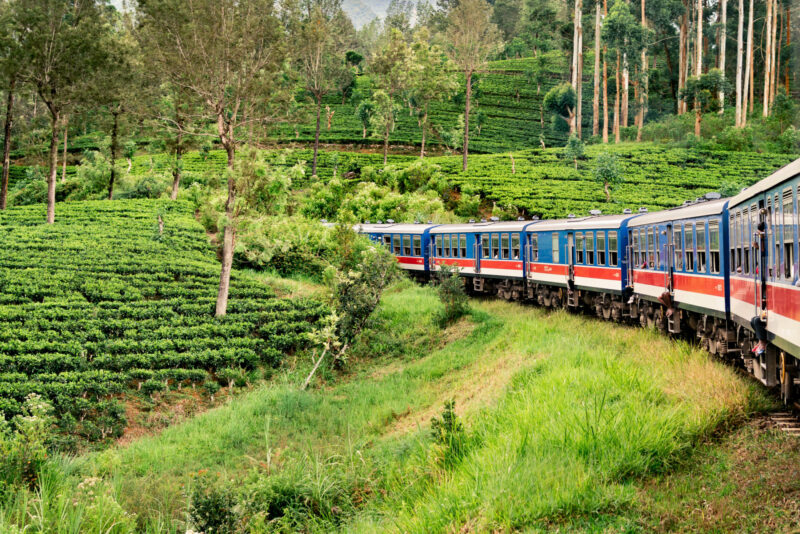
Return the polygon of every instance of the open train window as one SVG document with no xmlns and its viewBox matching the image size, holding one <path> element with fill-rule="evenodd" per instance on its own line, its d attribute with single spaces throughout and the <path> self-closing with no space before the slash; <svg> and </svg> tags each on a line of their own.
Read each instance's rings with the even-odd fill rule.
<svg viewBox="0 0 800 534">
<path fill-rule="evenodd" d="M 481 258 L 490 258 L 490 236 L 487 234 L 483 234 L 481 237 Z"/>
<path fill-rule="evenodd" d="M 528 260 L 532 262 L 540 260 L 539 259 L 538 238 L 538 234 L 532 234 L 529 236 L 530 244 L 530 250 L 531 258 Z"/>
<path fill-rule="evenodd" d="M 413 255 L 416 256 L 422 256 L 421 236 L 417 235 L 416 235 L 414 236 L 413 237 Z"/>
<path fill-rule="evenodd" d="M 729 247 L 730 256 L 729 263 L 732 274 L 736 272 L 736 268 L 737 232 L 737 228 L 735 220 L 735 214 L 731 213 L 729 216 L 729 240 L 730 238 Z"/>
<path fill-rule="evenodd" d="M 393 251 L 396 256 L 400 256 L 401 254 L 401 236 L 399 235 L 394 235 L 393 238 Z"/>
<path fill-rule="evenodd" d="M 605 232 L 597 232 L 597 265 L 606 265 L 606 253 Z"/>
<path fill-rule="evenodd" d="M 553 263 L 560 263 L 559 256 L 559 233 L 552 233 L 552 259 Z"/>
<path fill-rule="evenodd" d="M 609 231 L 608 236 L 608 241 L 609 263 L 610 266 L 618 266 L 618 236 L 616 231 Z"/>
<path fill-rule="evenodd" d="M 454 257 L 459 257 L 460 252 L 458 240 L 458 235 L 453 233 L 450 237 L 451 241 L 451 256 Z"/>
<path fill-rule="evenodd" d="M 675 225 L 673 229 L 674 255 L 674 270 L 683 270 L 683 257 L 682 236 L 681 225 Z"/>
<path fill-rule="evenodd" d="M 443 242 L 443 257 L 451 257 L 450 234 L 446 234 L 442 236 Z"/>
<path fill-rule="evenodd" d="M 402 236 L 403 246 L 403 255 L 406 256 L 410 256 L 411 254 L 411 236 L 407 235 L 403 235 L 405 236 Z"/>
<path fill-rule="evenodd" d="M 647 267 L 651 269 L 655 268 L 655 240 L 656 236 L 655 231 L 653 227 L 648 229 L 647 247 L 648 245 L 647 254 Z"/>
<path fill-rule="evenodd" d="M 501 238 L 500 255 L 502 259 L 509 259 L 509 234 L 501 234 Z"/>
<path fill-rule="evenodd" d="M 735 240 L 732 238 L 733 247 L 735 247 L 736 255 L 734 266 L 737 272 L 746 274 L 750 274 L 750 248 L 751 244 L 748 214 L 748 209 L 736 213 L 736 222 L 735 227 L 736 231 Z"/>
<path fill-rule="evenodd" d="M 750 215 L 749 225 L 745 224 L 745 228 L 747 233 L 743 238 L 743 246 L 748 247 L 750 251 L 749 273 L 756 273 L 758 263 L 760 262 L 760 252 L 755 247 L 755 239 L 754 234 L 758 226 L 759 216 L 759 209 L 757 204 L 753 203 L 750 207 L 749 211 Z"/>
<path fill-rule="evenodd" d="M 511 235 L 511 259 L 516 260 L 520 260 L 520 234 L 516 233 Z"/>
<path fill-rule="evenodd" d="M 710 272 L 713 274 L 720 274 L 720 263 L 721 259 L 720 252 L 720 234 L 719 230 L 720 224 L 719 220 L 709 221 L 709 262 Z"/>
<path fill-rule="evenodd" d="M 460 234 L 459 237 L 459 246 L 461 253 L 461 257 L 465 258 L 468 257 L 467 250 L 467 238 L 466 234 Z"/>
<path fill-rule="evenodd" d="M 583 232 L 577 232 L 575 240 L 575 264 L 584 264 L 584 244 L 585 240 Z"/>
<path fill-rule="evenodd" d="M 694 272 L 694 223 L 685 225 L 684 229 L 685 251 L 685 267 L 687 272 Z"/>
<path fill-rule="evenodd" d="M 595 261 L 594 248 L 594 232 L 586 232 L 586 265 L 593 265 Z"/>
<path fill-rule="evenodd" d="M 794 206 L 791 188 L 786 188 L 783 193 L 783 226 L 782 230 L 783 234 L 783 278 L 790 281 L 794 281 L 794 244 L 795 240 L 794 213 Z"/>
<path fill-rule="evenodd" d="M 386 235 L 385 233 L 382 237 L 382 239 L 383 243 L 386 248 L 391 251 L 392 247 L 391 239 L 391 235 Z"/>
<path fill-rule="evenodd" d="M 697 236 L 696 235 L 697 261 L 697 273 L 706 273 L 706 245 L 705 222 L 698 222 L 696 226 Z"/>
<path fill-rule="evenodd" d="M 491 234 L 491 257 L 494 259 L 500 259 L 499 246 L 499 234 Z"/>
</svg>

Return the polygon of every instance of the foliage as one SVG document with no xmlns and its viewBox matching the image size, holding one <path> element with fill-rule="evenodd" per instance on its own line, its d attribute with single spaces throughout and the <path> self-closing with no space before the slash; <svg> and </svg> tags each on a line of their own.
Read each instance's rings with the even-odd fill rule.
<svg viewBox="0 0 800 534">
<path fill-rule="evenodd" d="M 583 159 L 585 154 L 585 145 L 581 139 L 577 135 L 573 133 L 569 138 L 564 150 L 564 157 L 573 161 L 576 170 L 578 166 L 577 159 Z"/>
<path fill-rule="evenodd" d="M 225 534 L 233 531 L 237 520 L 235 509 L 236 499 L 231 486 L 213 479 L 205 472 L 200 472 L 194 479 L 188 495 L 189 506 L 188 511 L 191 525 L 201 532 L 208 534 Z"/>
<path fill-rule="evenodd" d="M 47 446 L 52 436 L 52 427 L 54 420 L 52 416 L 52 407 L 36 393 L 31 393 L 25 398 L 21 414 L 14 416 L 10 426 L 0 412 L 0 454 L 4 460 L 0 463 L 0 501 L 16 490 L 23 487 L 34 488 L 37 483 L 37 478 L 48 457 Z"/>
<path fill-rule="evenodd" d="M 468 450 L 468 437 L 463 425 L 455 411 L 455 400 L 449 400 L 444 403 L 444 407 L 440 417 L 433 417 L 431 420 L 431 434 L 435 442 L 439 447 L 438 453 L 439 455 L 438 461 L 444 468 L 448 469 L 453 468 Z"/>
<path fill-rule="evenodd" d="M 553 128 L 557 131 L 568 131 L 572 134 L 577 98 L 574 88 L 568 83 L 564 83 L 549 90 L 545 96 L 543 102 L 544 110 L 551 114 Z"/>
<path fill-rule="evenodd" d="M 696 76 L 689 77 L 686 82 L 686 86 L 681 91 L 679 95 L 680 98 L 690 104 L 695 101 L 699 103 L 701 113 L 708 113 L 720 110 L 720 103 L 718 97 L 720 91 L 729 93 L 731 88 L 724 75 L 719 69 L 712 69 L 698 77 Z"/>
<path fill-rule="evenodd" d="M 447 265 L 440 265 L 437 274 L 437 292 L 443 307 L 437 318 L 437 320 L 441 326 L 447 326 L 467 314 L 470 308 L 464 285 L 464 279 L 460 276 L 458 267 Z"/>
<path fill-rule="evenodd" d="M 609 187 L 618 185 L 623 181 L 624 175 L 617 155 L 609 152 L 604 152 L 597 157 L 593 173 L 594 179 L 603 184 L 607 202 L 610 202 L 610 196 Z"/>
</svg>

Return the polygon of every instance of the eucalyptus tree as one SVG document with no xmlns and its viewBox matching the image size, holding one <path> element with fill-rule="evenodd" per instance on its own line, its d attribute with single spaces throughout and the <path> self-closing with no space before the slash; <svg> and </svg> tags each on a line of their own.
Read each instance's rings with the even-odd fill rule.
<svg viewBox="0 0 800 534">
<path fill-rule="evenodd" d="M 2 171 L 2 177 L 0 181 L 0 211 L 6 208 L 10 166 L 11 131 L 14 119 L 14 103 L 19 80 L 23 64 L 21 60 L 23 53 L 20 47 L 19 38 L 14 22 L 12 2 L 3 2 L 0 6 L 0 72 L 6 95 L 6 106 L 4 127 Z"/>
<path fill-rule="evenodd" d="M 32 86 L 49 112 L 51 129 L 47 183 L 47 223 L 52 224 L 55 219 L 55 202 L 58 146 L 58 134 L 63 117 L 73 107 L 84 101 L 90 93 L 88 85 L 106 67 L 109 50 L 109 27 L 104 3 L 94 0 L 17 0 L 12 5 L 12 23 L 22 51 L 23 79 Z"/>
<path fill-rule="evenodd" d="M 469 121 L 472 91 L 472 82 L 475 72 L 485 66 L 490 56 L 498 51 L 502 45 L 501 35 L 496 25 L 492 22 L 492 7 L 484 0 L 462 0 L 449 12 L 446 39 L 448 46 L 448 53 L 465 77 L 466 91 L 464 121 L 465 119 L 462 169 L 466 172 L 468 163 L 469 135 Z"/>
<path fill-rule="evenodd" d="M 384 164 L 386 164 L 388 155 L 389 137 L 395 123 L 396 105 L 397 98 L 408 90 L 412 79 L 412 59 L 413 53 L 401 32 L 395 28 L 390 28 L 388 32 L 388 39 L 384 46 L 376 53 L 371 62 L 371 72 L 374 76 L 376 89 L 372 96 L 373 114 L 371 120 L 374 133 L 383 137 L 383 148 Z M 376 124 L 381 126 L 375 129 Z"/>
<path fill-rule="evenodd" d="M 241 142 L 244 127 L 255 122 L 261 124 L 284 119 L 287 103 L 291 98 L 292 88 L 281 74 L 286 58 L 284 30 L 275 12 L 273 0 L 138 0 L 139 36 L 153 66 L 165 75 L 166 80 L 201 105 L 202 115 L 195 118 L 210 121 L 215 125 L 216 135 L 226 152 L 228 169 L 233 169 L 237 147 Z M 216 306 L 216 316 L 226 315 L 235 240 L 236 178 L 230 170 L 227 174 L 227 196 L 223 226 L 223 244 L 220 282 Z"/>
</svg>

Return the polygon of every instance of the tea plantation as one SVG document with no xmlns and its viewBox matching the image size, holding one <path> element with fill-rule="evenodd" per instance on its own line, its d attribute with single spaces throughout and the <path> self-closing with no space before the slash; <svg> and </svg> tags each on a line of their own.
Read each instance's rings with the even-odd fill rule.
<svg viewBox="0 0 800 534">
<path fill-rule="evenodd" d="M 20 413 L 22 403 L 30 393 L 38 393 L 54 404 L 62 430 L 96 440 L 119 434 L 125 425 L 119 397 L 127 391 L 149 396 L 162 390 L 201 386 L 200 391 L 214 392 L 221 386 L 247 379 L 249 370 L 279 364 L 284 353 L 297 347 L 324 309 L 315 301 L 279 299 L 263 284 L 234 273 L 227 317 L 214 319 L 214 308 L 220 267 L 201 227 L 194 219 L 188 204 L 157 201 L 117 201 L 58 203 L 55 225 L 44 225 L 44 206 L 13 208 L 0 214 L 0 359 L 0 414 L 8 418 Z M 158 216 L 163 220 L 163 231 L 159 232 Z"/>
</svg>

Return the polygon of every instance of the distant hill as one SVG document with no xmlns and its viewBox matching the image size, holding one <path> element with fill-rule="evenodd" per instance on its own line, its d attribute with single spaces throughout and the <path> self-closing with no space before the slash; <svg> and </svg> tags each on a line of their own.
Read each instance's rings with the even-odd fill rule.
<svg viewBox="0 0 800 534">
<path fill-rule="evenodd" d="M 389 0 L 377 0 L 373 1 L 359 0 L 344 0 L 343 4 L 343 8 L 350 18 L 356 28 L 362 27 L 376 18 L 384 18 L 386 10 L 389 4 Z"/>
</svg>

